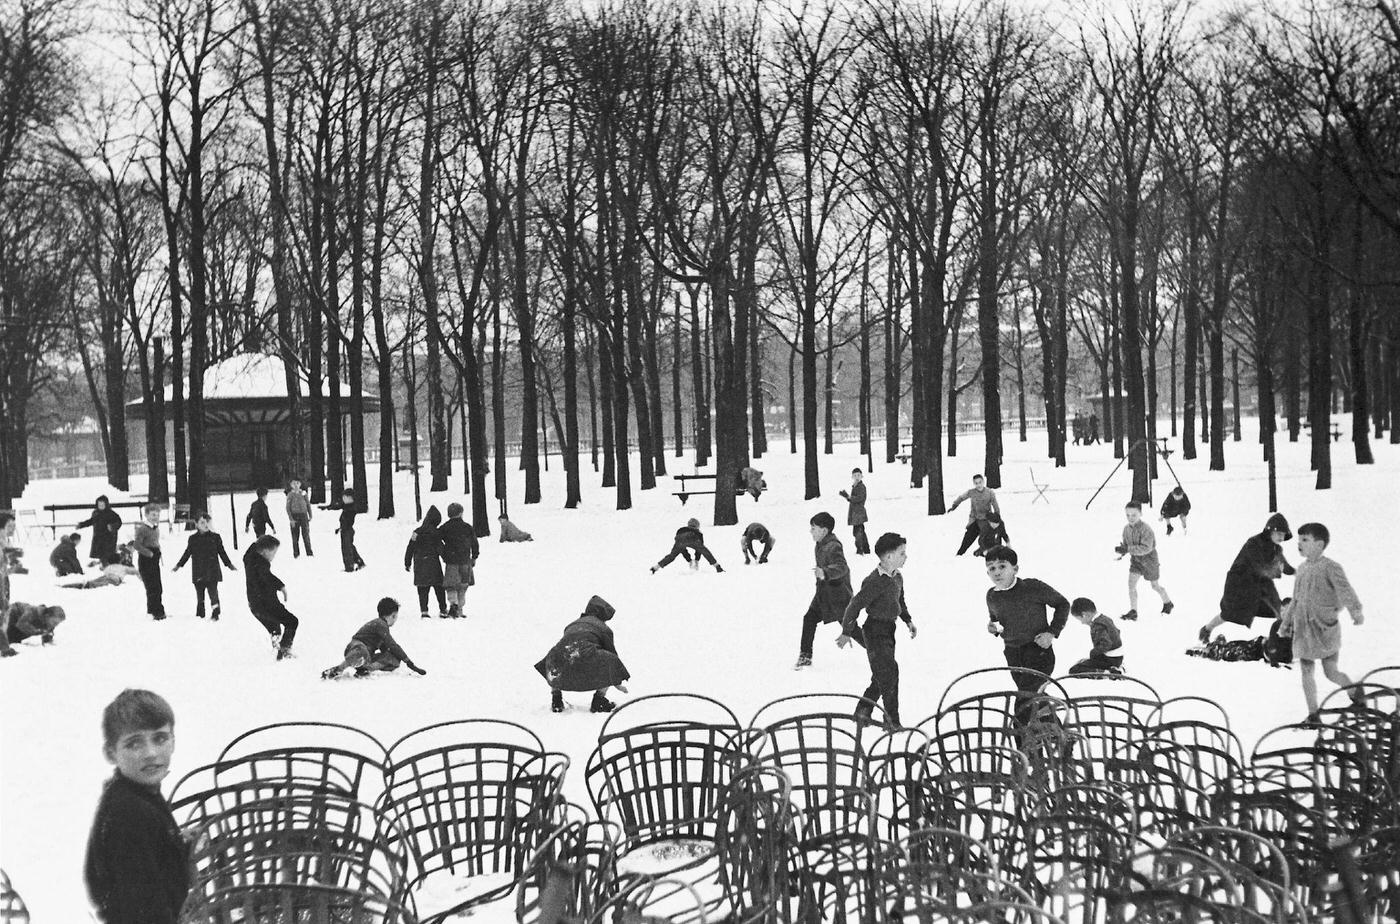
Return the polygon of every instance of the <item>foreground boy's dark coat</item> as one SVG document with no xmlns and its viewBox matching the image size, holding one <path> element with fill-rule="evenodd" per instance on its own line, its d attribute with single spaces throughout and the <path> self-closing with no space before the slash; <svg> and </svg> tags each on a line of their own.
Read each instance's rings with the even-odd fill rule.
<svg viewBox="0 0 1400 924">
<path fill-rule="evenodd" d="M 168 805 L 160 792 L 132 781 L 117 773 L 107 783 L 101 797 L 88 841 L 84 873 L 90 898 L 104 924 L 175 924 L 189 890 L 188 851 Z"/>
<path fill-rule="evenodd" d="M 429 508 L 421 524 L 411 535 L 405 550 L 404 564 L 407 568 L 411 563 L 415 587 L 433 587 L 442 585 L 444 578 L 441 559 L 442 543 L 440 534 L 441 514 L 437 506 Z"/>
<path fill-rule="evenodd" d="M 616 653 L 613 632 L 606 622 L 616 610 L 601 597 L 594 595 L 582 615 L 566 627 L 561 638 L 535 667 L 553 689 L 564 691 L 595 691 L 626 682 L 631 676 Z"/>
<path fill-rule="evenodd" d="M 814 546 L 815 565 L 823 570 L 825 577 L 817 580 L 815 593 L 809 608 L 817 610 L 823 623 L 829 623 L 841 621 L 853 594 L 849 570 L 840 539 L 830 533 Z"/>
</svg>

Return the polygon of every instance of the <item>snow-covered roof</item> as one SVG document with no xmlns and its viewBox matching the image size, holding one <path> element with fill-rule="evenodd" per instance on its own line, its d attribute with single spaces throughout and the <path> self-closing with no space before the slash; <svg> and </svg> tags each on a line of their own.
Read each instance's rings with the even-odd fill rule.
<svg viewBox="0 0 1400 924">
<path fill-rule="evenodd" d="M 279 356 L 255 353 L 247 353 L 234 356 L 206 368 L 204 375 L 203 398 L 210 400 L 285 399 L 287 395 L 284 363 Z M 309 394 L 309 377 L 303 368 L 296 373 L 300 383 L 300 395 Z M 167 386 L 164 391 L 167 402 L 173 399 L 173 386 Z M 341 394 L 348 396 L 351 392 L 349 385 L 341 381 Z M 363 397 L 367 399 L 377 399 L 377 395 L 365 390 Z M 322 394 L 328 393 L 328 386 L 322 383 Z"/>
</svg>

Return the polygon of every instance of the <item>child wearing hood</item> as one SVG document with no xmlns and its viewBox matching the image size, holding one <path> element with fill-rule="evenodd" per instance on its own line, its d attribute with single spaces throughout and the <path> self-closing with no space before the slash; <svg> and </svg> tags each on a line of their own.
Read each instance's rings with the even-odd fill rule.
<svg viewBox="0 0 1400 924">
<path fill-rule="evenodd" d="M 249 609 L 270 635 L 279 661 L 292 657 L 292 647 L 300 620 L 285 608 L 287 596 L 284 583 L 271 572 L 271 564 L 280 546 L 280 542 L 275 536 L 268 535 L 256 538 L 243 557 Z"/>
<path fill-rule="evenodd" d="M 95 559 L 102 565 L 106 565 L 117 559 L 117 537 L 122 522 L 120 517 L 110 506 L 109 498 L 105 495 L 101 495 L 96 498 L 94 510 L 88 518 L 76 524 L 77 528 L 92 527 L 93 533 L 90 548 L 90 558 Z"/>
<path fill-rule="evenodd" d="M 405 551 L 404 560 L 405 571 L 412 571 L 422 618 L 429 618 L 428 597 L 430 589 L 435 592 L 441 618 L 448 618 L 450 614 L 445 592 L 443 567 L 441 558 L 442 544 L 439 528 L 442 522 L 442 514 L 434 504 L 428 510 L 421 524 L 411 535 Z"/>
<path fill-rule="evenodd" d="M 1292 575 L 1296 571 L 1285 559 L 1281 543 L 1293 537 L 1286 519 L 1281 513 L 1274 513 L 1268 519 L 1263 530 L 1244 543 L 1227 573 L 1219 613 L 1207 624 L 1200 629 L 1198 637 L 1202 645 L 1208 644 L 1215 629 L 1227 621 L 1248 628 L 1256 617 L 1277 618 L 1283 606 L 1273 581 L 1282 575 Z"/>
<path fill-rule="evenodd" d="M 612 628 L 607 624 L 615 613 L 614 606 L 595 594 L 589 600 L 582 615 L 565 627 L 561 638 L 534 667 L 552 688 L 552 712 L 564 712 L 563 691 L 595 691 L 589 711 L 596 713 L 612 711 L 616 706 L 604 696 L 608 688 L 614 686 L 626 693 L 625 683 L 631 676 L 617 655 Z"/>
</svg>

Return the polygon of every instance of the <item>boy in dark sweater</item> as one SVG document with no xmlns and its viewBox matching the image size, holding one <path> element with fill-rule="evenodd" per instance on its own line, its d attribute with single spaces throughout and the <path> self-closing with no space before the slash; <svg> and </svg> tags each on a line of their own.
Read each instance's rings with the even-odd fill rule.
<svg viewBox="0 0 1400 924">
<path fill-rule="evenodd" d="M 341 663 L 322 672 L 322 679 L 332 679 L 341 675 L 344 671 L 353 669 L 356 677 L 364 677 L 375 671 L 393 671 L 403 664 L 419 675 L 425 675 L 426 671 L 415 664 L 393 638 L 390 630 L 397 620 L 399 609 L 399 603 L 394 598 L 384 597 L 377 603 L 377 617 L 364 624 L 354 635 L 344 651 L 344 658 Z"/>
<path fill-rule="evenodd" d="M 809 530 L 815 544 L 813 573 L 816 580 L 814 595 L 804 616 L 800 640 L 799 657 L 794 666 L 795 670 L 804 669 L 812 664 L 812 652 L 816 629 L 819 624 L 841 621 L 853 594 L 849 569 L 841 542 L 833 533 L 835 521 L 831 514 L 823 511 L 811 516 Z"/>
<path fill-rule="evenodd" d="M 299 624 L 299 619 L 285 608 L 287 596 L 284 583 L 271 572 L 271 564 L 281 544 L 275 536 L 263 536 L 255 540 L 244 555 L 244 565 L 248 604 L 253 615 L 269 633 L 279 661 L 292 657 L 292 647 Z"/>
<path fill-rule="evenodd" d="M 188 867 L 189 850 L 159 787 L 168 774 L 174 748 L 173 711 L 163 698 L 149 691 L 126 689 L 107 706 L 103 713 L 104 756 L 117 770 L 105 786 L 93 822 L 87 846 L 84 868 L 85 883 L 99 920 L 108 924 L 175 924 L 191 885 Z"/>
<path fill-rule="evenodd" d="M 759 564 L 767 563 L 771 551 L 775 545 L 775 539 L 767 528 L 763 524 L 757 522 L 747 525 L 741 537 L 741 550 L 744 556 L 744 561 L 747 566 L 756 558 Z M 754 550 L 754 543 L 760 543 L 763 547 L 762 554 L 756 554 Z"/>
<path fill-rule="evenodd" d="M 883 700 L 887 728 L 893 730 L 902 727 L 899 712 L 899 670 L 895 655 L 895 620 L 903 621 L 913 638 L 918 634 L 905 602 L 903 578 L 898 569 L 907 561 L 906 539 L 896 533 L 885 533 L 877 539 L 874 549 L 880 563 L 867 577 L 846 608 L 842 620 L 842 634 L 837 640 L 838 647 L 847 647 L 853 639 L 865 648 L 871 671 L 871 679 L 855 712 L 858 719 L 866 720 L 870 718 L 877 697 Z M 863 608 L 867 616 L 863 627 L 856 625 L 856 619 Z"/>
<path fill-rule="evenodd" d="M 268 492 L 267 488 L 257 488 L 256 493 L 256 499 L 250 506 L 249 511 L 245 519 L 245 535 L 251 526 L 259 539 L 269 531 L 276 533 L 275 527 L 270 519 L 270 514 L 267 506 L 266 499 Z"/>
<path fill-rule="evenodd" d="M 49 562 L 54 569 L 56 577 L 63 577 L 76 574 L 82 574 L 83 570 L 77 552 L 77 544 L 81 538 L 81 534 L 75 533 L 61 537 L 58 544 L 51 553 Z"/>
<path fill-rule="evenodd" d="M 1079 621 L 1089 627 L 1092 647 L 1090 655 L 1074 664 L 1069 670 L 1069 674 L 1100 673 L 1121 673 L 1123 664 L 1121 632 L 1111 617 L 1099 613 L 1095 603 L 1088 598 L 1080 597 L 1072 602 L 1070 612 Z"/>
<path fill-rule="evenodd" d="M 138 571 L 146 592 L 147 613 L 155 620 L 162 620 L 166 618 L 163 602 L 163 584 L 160 566 L 161 556 L 159 524 L 160 508 L 157 504 L 148 504 L 143 510 L 143 521 L 136 526 L 135 535 L 132 547 L 138 556 L 137 563 Z"/>
<path fill-rule="evenodd" d="M 340 536 L 340 541 L 343 565 L 346 572 L 354 572 L 366 566 L 355 545 L 355 518 L 357 514 L 357 503 L 353 489 L 346 488 L 342 493 L 342 505 L 339 516 L 339 524 L 335 532 Z"/>
<path fill-rule="evenodd" d="M 690 518 L 686 525 L 677 530 L 671 551 L 649 570 L 653 574 L 670 564 L 677 556 L 682 555 L 691 563 L 693 570 L 698 568 L 698 557 L 702 557 L 714 567 L 716 572 L 725 571 L 705 545 L 698 519 Z M 693 559 L 692 552 L 697 556 Z"/>
<path fill-rule="evenodd" d="M 236 571 L 226 553 L 220 536 L 211 530 L 211 518 L 208 513 L 202 512 L 196 516 L 196 531 L 189 537 L 186 550 L 173 569 L 177 571 L 188 561 L 193 561 L 191 576 L 197 595 L 197 617 L 205 619 L 205 597 L 207 592 L 211 606 L 210 614 L 213 621 L 219 620 L 221 608 L 217 585 L 223 580 L 220 562 L 231 571 Z"/>
<path fill-rule="evenodd" d="M 1002 638 L 1006 663 L 1009 668 L 1025 668 L 1052 676 L 1055 664 L 1053 643 L 1067 623 L 1071 603 L 1065 597 L 1045 583 L 1036 579 L 1018 579 L 1018 554 L 1008 547 L 1000 546 L 988 551 L 985 556 L 987 573 L 993 585 L 987 592 L 986 599 L 989 616 L 987 632 Z M 1015 679 L 1017 688 L 1024 693 L 1036 693 L 1042 685 L 1037 677 L 1017 671 Z M 1046 608 L 1052 609 L 1052 616 L 1047 620 Z"/>
</svg>

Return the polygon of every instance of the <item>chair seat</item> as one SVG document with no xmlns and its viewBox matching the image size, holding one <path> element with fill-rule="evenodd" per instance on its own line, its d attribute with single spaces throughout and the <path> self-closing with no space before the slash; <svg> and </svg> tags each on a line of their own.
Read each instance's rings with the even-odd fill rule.
<svg viewBox="0 0 1400 924">
<path fill-rule="evenodd" d="M 513 891 L 507 888 L 517 878 L 514 874 L 507 872 L 474 875 L 443 870 L 426 877 L 413 892 L 419 917 L 426 920 L 471 899 L 497 891 L 504 893 L 494 901 L 513 901 Z M 444 919 L 450 921 L 473 919 L 485 905 L 475 905 L 471 909 Z"/>
</svg>

